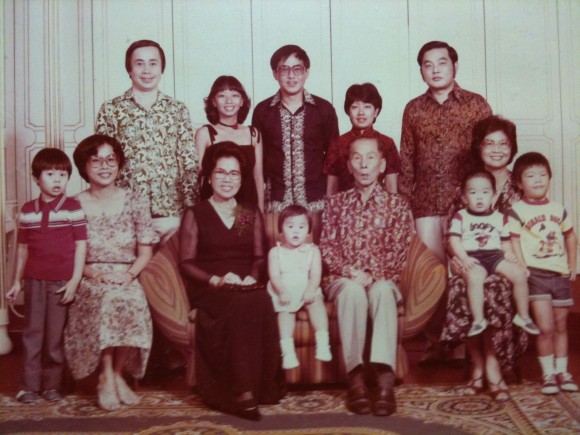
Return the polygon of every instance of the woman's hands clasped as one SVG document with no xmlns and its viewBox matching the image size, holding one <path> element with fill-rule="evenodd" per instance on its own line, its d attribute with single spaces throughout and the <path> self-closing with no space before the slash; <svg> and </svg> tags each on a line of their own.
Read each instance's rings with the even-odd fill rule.
<svg viewBox="0 0 580 435">
<path fill-rule="evenodd" d="M 220 277 L 215 275 L 210 278 L 209 284 L 215 287 L 220 287 L 224 285 L 233 285 L 248 286 L 256 284 L 256 279 L 251 276 L 247 276 L 243 279 L 235 273 L 229 272 Z"/>
</svg>

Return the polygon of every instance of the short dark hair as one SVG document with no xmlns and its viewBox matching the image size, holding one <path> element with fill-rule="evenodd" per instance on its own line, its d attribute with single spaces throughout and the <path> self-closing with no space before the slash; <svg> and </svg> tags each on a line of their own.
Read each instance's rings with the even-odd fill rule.
<svg viewBox="0 0 580 435">
<path fill-rule="evenodd" d="M 310 68 L 310 60 L 305 50 L 297 45 L 285 45 L 274 52 L 271 58 L 270 63 L 272 71 L 276 71 L 279 63 L 285 61 L 289 57 L 293 55 L 299 60 L 303 62 L 304 66 L 307 70 Z"/>
<path fill-rule="evenodd" d="M 492 115 L 476 123 L 473 129 L 471 148 L 473 160 L 483 167 L 483 162 L 481 156 L 482 151 L 481 146 L 486 136 L 499 131 L 503 132 L 506 136 L 510 144 L 511 152 L 508 164 L 510 164 L 513 160 L 518 151 L 517 138 L 517 129 L 514 123 L 498 115 Z"/>
<path fill-rule="evenodd" d="M 488 171 L 484 169 L 480 169 L 476 170 L 473 170 L 467 173 L 464 177 L 461 184 L 461 193 L 465 193 L 466 188 L 469 181 L 476 178 L 483 178 L 487 179 L 490 183 L 492 187 L 494 193 L 496 192 L 495 179 L 493 175 Z"/>
<path fill-rule="evenodd" d="M 371 104 L 380 112 L 382 109 L 382 98 L 376 87 L 372 83 L 354 84 L 347 89 L 345 97 L 344 109 L 346 114 L 349 115 L 350 106 L 356 101 L 360 101 Z"/>
<path fill-rule="evenodd" d="M 128 48 L 126 52 L 125 61 L 125 67 L 127 72 L 130 73 L 132 69 L 131 61 L 133 52 L 138 48 L 149 47 L 154 47 L 158 49 L 160 54 L 162 74 L 165 70 L 166 64 L 166 60 L 164 51 L 160 45 L 156 42 L 151 40 L 139 40 L 132 43 Z"/>
<path fill-rule="evenodd" d="M 312 226 L 312 219 L 306 208 L 302 206 L 297 204 L 293 204 L 288 206 L 281 211 L 278 217 L 277 225 L 279 233 L 283 233 L 282 232 L 283 225 L 285 220 L 292 217 L 304 215 L 307 217 L 308 227 L 308 232 L 310 233 Z"/>
<path fill-rule="evenodd" d="M 417 60 L 419 66 L 422 66 L 423 58 L 425 53 L 433 49 L 443 48 L 447 49 L 450 59 L 454 65 L 458 60 L 458 54 L 456 50 L 451 46 L 447 43 L 442 41 L 430 41 L 422 46 L 418 53 Z"/>
<path fill-rule="evenodd" d="M 34 157 L 31 164 L 31 169 L 33 177 L 37 179 L 41 176 L 42 172 L 46 170 L 66 170 L 70 178 L 72 171 L 72 165 L 68 156 L 61 150 L 57 148 L 44 148 L 37 153 Z"/>
<path fill-rule="evenodd" d="M 548 159 L 542 154 L 538 152 L 529 152 L 524 154 L 517 158 L 514 164 L 512 175 L 512 180 L 516 185 L 521 182 L 522 178 L 523 172 L 531 167 L 535 166 L 539 166 L 544 167 L 547 171 L 551 180 L 552 176 L 552 172 Z"/>
<path fill-rule="evenodd" d="M 387 144 L 383 141 L 381 140 L 377 137 L 358 137 L 356 138 L 350 142 L 349 147 L 349 160 L 353 149 L 353 144 L 359 140 L 372 140 L 376 141 L 378 150 L 381 155 L 382 158 L 386 159 L 388 152 Z"/>
<path fill-rule="evenodd" d="M 237 115 L 237 123 L 243 123 L 247 117 L 251 105 L 251 101 L 240 81 L 236 78 L 232 76 L 219 76 L 214 82 L 211 88 L 210 93 L 204 100 L 206 117 L 211 124 L 215 124 L 219 122 L 219 113 L 216 107 L 214 107 L 212 100 L 219 92 L 226 90 L 236 91 L 240 93 L 243 100 L 243 104 Z"/>
<path fill-rule="evenodd" d="M 223 158 L 235 158 L 238 162 L 240 166 L 240 171 L 242 175 L 240 189 L 236 195 L 237 202 L 249 204 L 252 193 L 250 190 L 253 186 L 250 177 L 253 177 L 253 173 L 249 168 L 248 163 L 239 145 L 230 141 L 225 141 L 213 144 L 206 149 L 203 157 L 200 175 L 202 177 L 201 182 L 200 193 L 201 199 L 206 199 L 212 196 L 213 190 L 210 181 L 211 176 L 216 167 L 219 160 Z"/>
<path fill-rule="evenodd" d="M 118 162 L 118 169 L 121 170 L 125 162 L 125 157 L 121 143 L 113 137 L 100 134 L 94 134 L 84 139 L 78 144 L 73 153 L 74 162 L 81 177 L 87 182 L 89 182 L 88 176 L 86 170 L 86 165 L 91 156 L 96 156 L 100 147 L 106 144 L 111 146 Z"/>
</svg>

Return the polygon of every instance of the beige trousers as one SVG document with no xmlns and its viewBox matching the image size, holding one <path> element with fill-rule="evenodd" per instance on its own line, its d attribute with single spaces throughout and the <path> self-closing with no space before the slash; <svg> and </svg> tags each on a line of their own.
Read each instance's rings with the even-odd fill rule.
<svg viewBox="0 0 580 435">
<path fill-rule="evenodd" d="M 395 371 L 397 342 L 397 302 L 401 300 L 401 295 L 396 284 L 391 281 L 380 280 L 375 282 L 366 289 L 354 281 L 346 278 L 339 278 L 332 283 L 327 290 L 327 297 L 337 305 L 339 331 L 342 345 L 344 361 L 347 373 L 363 362 L 363 354 L 367 332 L 368 319 L 370 318 L 372 323 L 372 334 L 370 352 L 370 362 L 387 364 Z"/>
</svg>

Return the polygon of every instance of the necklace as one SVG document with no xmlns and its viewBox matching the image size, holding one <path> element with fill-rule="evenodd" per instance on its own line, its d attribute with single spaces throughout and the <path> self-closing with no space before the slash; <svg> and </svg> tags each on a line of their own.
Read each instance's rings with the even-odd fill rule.
<svg viewBox="0 0 580 435">
<path fill-rule="evenodd" d="M 220 121 L 218 121 L 218 125 L 219 124 L 226 127 L 236 130 L 239 128 L 239 124 L 236 122 L 235 124 L 231 125 L 224 123 Z"/>
</svg>

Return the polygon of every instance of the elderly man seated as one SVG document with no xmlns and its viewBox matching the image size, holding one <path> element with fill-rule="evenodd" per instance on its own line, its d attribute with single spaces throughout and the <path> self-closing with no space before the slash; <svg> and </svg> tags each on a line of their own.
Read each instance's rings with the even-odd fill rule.
<svg viewBox="0 0 580 435">
<path fill-rule="evenodd" d="M 351 143 L 348 166 L 355 179 L 355 188 L 331 196 L 328 200 L 322 218 L 322 233 L 320 246 L 326 269 L 325 290 L 328 300 L 333 301 L 337 306 L 339 328 L 345 366 L 348 372 L 348 385 L 347 406 L 351 411 L 360 414 L 373 413 L 380 416 L 387 416 L 396 411 L 395 397 L 393 393 L 397 343 L 397 305 L 401 300 L 398 284 L 407 255 L 413 231 L 413 222 L 408 206 L 402 197 L 387 192 L 378 182 L 379 176 L 386 168 L 385 149 L 375 138 L 359 138 Z M 369 362 L 363 361 L 369 316 L 372 326 Z"/>
</svg>

